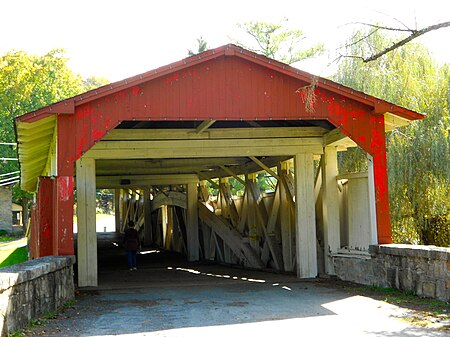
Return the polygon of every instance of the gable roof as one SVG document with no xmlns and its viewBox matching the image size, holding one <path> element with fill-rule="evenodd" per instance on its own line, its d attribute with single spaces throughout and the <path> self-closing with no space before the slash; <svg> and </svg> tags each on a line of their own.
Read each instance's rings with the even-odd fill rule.
<svg viewBox="0 0 450 337">
<path fill-rule="evenodd" d="M 407 120 L 411 120 L 422 119 L 424 116 L 418 113 L 375 97 L 353 89 L 324 78 L 313 75 L 288 65 L 247 50 L 232 44 L 228 44 L 218 48 L 207 51 L 150 71 L 94 89 L 78 95 L 25 114 L 16 118 L 16 122 L 32 122 L 52 115 L 65 114 L 73 114 L 76 106 L 82 105 L 92 101 L 124 90 L 172 73 L 178 72 L 191 66 L 224 56 L 235 56 L 252 62 L 282 73 L 302 80 L 311 83 L 315 83 L 316 88 L 322 88 L 335 93 L 338 93 L 351 99 L 365 104 L 373 106 L 375 113 L 390 113 Z"/>
<path fill-rule="evenodd" d="M 229 44 L 138 75 L 97 88 L 26 114 L 16 118 L 16 129 L 18 145 L 19 161 L 22 172 L 22 188 L 33 191 L 36 187 L 36 177 L 50 171 L 55 164 L 52 154 L 57 153 L 56 138 L 58 127 L 58 116 L 69 115 L 74 115 L 77 107 L 86 106 L 93 101 L 114 96 L 128 90 L 134 94 L 134 89 L 159 79 L 169 78 L 200 65 L 226 57 L 234 58 L 246 61 L 270 72 L 277 72 L 291 79 L 299 80 L 303 83 L 314 84 L 316 89 L 322 89 L 342 97 L 342 101 L 351 101 L 359 103 L 377 115 L 384 115 L 386 130 L 407 124 L 411 121 L 423 118 L 423 115 L 339 84 L 324 78 L 318 77 L 290 66 L 236 46 Z M 213 111 L 211 119 L 223 120 L 224 116 L 215 118 Z M 187 120 L 193 116 L 179 116 L 183 120 Z M 158 120 L 149 114 L 153 120 Z"/>
</svg>

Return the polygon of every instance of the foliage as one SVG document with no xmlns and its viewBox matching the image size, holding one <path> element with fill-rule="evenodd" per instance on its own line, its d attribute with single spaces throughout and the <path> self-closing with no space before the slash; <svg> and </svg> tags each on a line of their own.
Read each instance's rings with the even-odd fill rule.
<svg viewBox="0 0 450 337">
<path fill-rule="evenodd" d="M 102 77 L 92 76 L 82 80 L 83 86 L 82 91 L 87 91 L 109 84 L 109 80 Z"/>
<path fill-rule="evenodd" d="M 96 204 L 97 213 L 106 214 L 113 214 L 114 212 L 114 190 L 108 189 L 97 189 L 96 194 Z"/>
<path fill-rule="evenodd" d="M 15 143 L 14 118 L 25 113 L 33 111 L 50 104 L 62 100 L 98 86 L 107 83 L 106 79 L 93 77 L 84 80 L 69 69 L 65 55 L 65 51 L 61 49 L 55 49 L 42 56 L 32 55 L 22 51 L 12 51 L 0 56 L 0 136 L 1 142 Z M 24 191 L 16 184 L 13 189 L 13 199 L 25 206 L 32 199 L 32 195 Z M 0 162 L 0 173 L 7 173 L 20 170 L 17 161 Z M 0 157 L 16 158 L 16 147 L 2 146 L 0 150 Z"/>
<path fill-rule="evenodd" d="M 194 51 L 190 49 L 188 49 L 188 56 L 194 56 L 194 55 L 202 53 L 210 49 L 207 43 L 203 38 L 204 37 L 201 37 L 197 39 L 197 45 L 198 43 L 197 50 L 198 51 Z"/>
<path fill-rule="evenodd" d="M 278 23 L 278 24 L 260 21 L 251 21 L 242 24 L 238 24 L 238 27 L 242 29 L 253 38 L 256 45 L 253 47 L 242 42 L 236 41 L 237 44 L 254 51 L 259 52 L 268 57 L 289 64 L 302 60 L 320 55 L 324 50 L 323 44 L 318 44 L 306 49 L 300 49 L 300 46 L 305 38 L 303 31 L 296 29 L 288 29 L 283 27 L 282 23 Z"/>
<path fill-rule="evenodd" d="M 387 140 L 390 199 L 394 242 L 432 244 L 443 246 L 450 246 L 450 138 L 449 134 L 450 126 L 449 99 L 450 69 L 448 65 L 439 67 L 433 60 L 426 48 L 420 44 L 410 43 L 372 62 L 364 63 L 358 58 L 347 58 L 340 65 L 339 70 L 334 80 L 364 92 L 427 115 L 424 120 L 414 122 L 409 126 L 396 129 L 388 135 Z M 361 36 L 369 35 L 365 44 L 351 45 L 348 55 L 367 55 L 389 42 L 389 37 L 378 32 L 374 32 L 370 35 L 365 32 L 360 32 Z M 354 157 L 346 160 L 355 161 Z"/>
</svg>

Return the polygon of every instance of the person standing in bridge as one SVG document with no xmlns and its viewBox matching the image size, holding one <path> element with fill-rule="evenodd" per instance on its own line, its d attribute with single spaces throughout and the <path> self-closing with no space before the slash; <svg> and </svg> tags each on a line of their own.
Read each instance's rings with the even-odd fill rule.
<svg viewBox="0 0 450 337">
<path fill-rule="evenodd" d="M 130 271 L 137 270 L 136 263 L 136 258 L 137 252 L 140 247 L 139 235 L 137 231 L 134 227 L 135 226 L 134 221 L 129 221 L 129 228 L 125 231 L 123 241 L 124 246 L 126 250 L 127 254 L 128 267 Z"/>
</svg>

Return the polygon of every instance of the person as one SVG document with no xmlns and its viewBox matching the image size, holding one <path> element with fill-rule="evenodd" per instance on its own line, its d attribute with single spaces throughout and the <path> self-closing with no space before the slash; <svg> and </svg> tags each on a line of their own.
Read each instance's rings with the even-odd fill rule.
<svg viewBox="0 0 450 337">
<path fill-rule="evenodd" d="M 125 231 L 123 241 L 124 246 L 126 250 L 127 255 L 128 267 L 130 271 L 137 270 L 136 263 L 136 258 L 137 252 L 140 246 L 139 235 L 137 231 L 134 227 L 135 225 L 133 221 L 129 221 L 129 228 Z"/>
</svg>

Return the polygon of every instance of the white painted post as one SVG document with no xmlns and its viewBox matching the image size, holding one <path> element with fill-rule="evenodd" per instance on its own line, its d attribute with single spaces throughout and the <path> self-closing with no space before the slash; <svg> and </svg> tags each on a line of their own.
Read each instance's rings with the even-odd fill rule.
<svg viewBox="0 0 450 337">
<path fill-rule="evenodd" d="M 144 244 L 149 245 L 153 242 L 152 236 L 152 221 L 151 214 L 152 204 L 152 200 L 150 200 L 150 190 L 147 186 L 147 188 L 144 188 Z"/>
<path fill-rule="evenodd" d="M 370 245 L 377 245 L 378 243 L 377 223 L 376 212 L 376 200 L 375 193 L 374 172 L 373 157 L 369 154 L 367 154 L 368 166 L 368 183 L 369 203 L 370 225 Z"/>
<path fill-rule="evenodd" d="M 96 287 L 98 285 L 97 254 L 96 219 L 96 193 L 95 170 L 95 159 L 86 159 L 80 158 L 76 163 L 77 204 L 77 224 L 78 228 L 77 247 L 78 283 L 79 287 L 92 286 Z"/>
<path fill-rule="evenodd" d="M 296 235 L 297 276 L 300 278 L 309 278 L 316 277 L 318 272 L 317 263 L 316 238 L 315 209 L 314 186 L 313 153 L 302 153 L 294 155 L 295 197 L 295 213 Z"/>
<path fill-rule="evenodd" d="M 121 198 L 121 189 L 116 189 L 114 190 L 115 204 L 115 229 L 116 233 L 120 233 L 121 225 L 121 207 L 122 203 Z"/>
<path fill-rule="evenodd" d="M 199 261 L 199 252 L 198 219 L 198 194 L 197 183 L 192 182 L 187 184 L 187 220 L 186 224 L 187 242 L 187 253 L 189 261 Z"/>
<path fill-rule="evenodd" d="M 322 205 L 323 213 L 324 235 L 324 244 L 325 272 L 329 275 L 335 275 L 333 259 L 331 255 L 337 253 L 337 251 L 340 247 L 340 228 L 339 207 L 338 188 L 336 178 L 338 174 L 337 151 L 336 147 L 328 146 L 324 148 L 324 157 L 322 171 Z"/>
<path fill-rule="evenodd" d="M 293 271 L 294 267 L 293 262 L 294 251 L 293 250 L 293 233 L 291 221 L 291 207 L 288 200 L 288 192 L 284 184 L 279 180 L 280 196 L 280 212 L 281 234 L 282 240 L 283 262 L 285 271 Z M 278 172 L 279 175 L 288 174 L 288 162 L 282 162 L 280 166 L 280 172 Z"/>
</svg>

